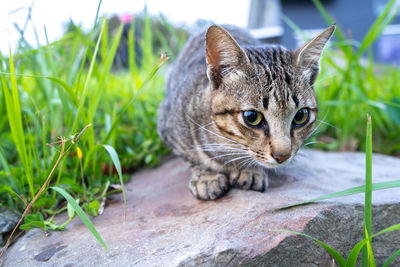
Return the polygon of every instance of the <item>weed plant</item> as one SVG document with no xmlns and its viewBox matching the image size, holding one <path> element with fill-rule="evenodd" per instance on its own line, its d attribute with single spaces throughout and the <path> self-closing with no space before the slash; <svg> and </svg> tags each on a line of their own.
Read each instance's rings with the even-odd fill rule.
<svg viewBox="0 0 400 267">
<path fill-rule="evenodd" d="M 163 96 L 165 71 L 162 67 L 168 56 L 153 52 L 153 39 L 165 40 L 161 45 L 168 45 L 160 30 L 152 28 L 152 20 L 144 11 L 139 28 L 135 26 L 135 19 L 125 30 L 125 39 L 121 38 L 124 28 L 122 23 L 111 37 L 107 19 L 98 19 L 89 35 L 85 33 L 78 27 L 69 27 L 69 31 L 58 41 L 34 49 L 25 39 L 22 31 L 18 47 L 14 53 L 0 56 L 0 205 L 26 216 L 24 221 L 20 221 L 22 231 L 37 227 L 47 230 L 61 230 L 77 213 L 104 247 L 106 246 L 86 215 L 97 216 L 104 206 L 106 197 L 113 193 L 123 190 L 123 182 L 128 179 L 127 171 L 146 166 L 155 166 L 167 151 L 156 133 L 157 108 Z M 128 50 L 128 65 L 126 69 L 116 69 L 116 55 L 121 46 L 120 39 Z M 55 215 L 68 209 L 69 221 L 58 225 L 53 220 Z M 183 40 L 182 33 L 176 32 L 164 18 L 160 23 L 178 40 Z M 140 40 L 135 40 L 135 32 L 140 28 Z M 164 51 L 173 51 L 168 46 Z"/>
</svg>

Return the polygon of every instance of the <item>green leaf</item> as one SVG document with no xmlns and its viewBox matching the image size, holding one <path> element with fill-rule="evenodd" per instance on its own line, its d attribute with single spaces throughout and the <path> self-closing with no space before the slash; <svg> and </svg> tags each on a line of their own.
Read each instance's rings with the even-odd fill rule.
<svg viewBox="0 0 400 267">
<path fill-rule="evenodd" d="M 371 239 L 384 233 L 390 232 L 392 231 L 396 231 L 400 230 L 400 224 L 396 224 L 384 229 L 376 234 L 362 240 L 355 245 L 348 256 L 345 267 L 352 267 L 356 266 L 357 259 L 360 252 L 364 245 Z"/>
<path fill-rule="evenodd" d="M 44 228 L 45 226 L 44 221 L 33 221 L 28 224 L 33 228 Z"/>
<path fill-rule="evenodd" d="M 151 154 L 149 154 L 145 156 L 145 160 L 144 160 L 146 164 L 152 163 L 151 162 L 153 158 L 153 155 Z"/>
<path fill-rule="evenodd" d="M 22 230 L 26 231 L 27 230 L 33 229 L 35 227 L 33 227 L 29 224 L 25 223 L 27 224 L 24 224 L 20 225 L 19 229 Z"/>
<path fill-rule="evenodd" d="M 71 218 L 75 216 L 75 211 L 71 204 L 68 201 L 67 205 L 67 209 L 68 217 Z M 75 200 L 78 205 L 79 205 L 79 199 L 77 199 Z"/>
<path fill-rule="evenodd" d="M 95 237 L 106 250 L 108 250 L 108 248 L 98 232 L 87 216 L 76 202 L 68 192 L 63 189 L 59 187 L 50 187 L 51 189 L 56 191 L 62 195 L 68 202 L 73 208 L 83 222 L 85 224 Z"/>
<path fill-rule="evenodd" d="M 367 258 L 365 264 L 366 265 L 369 267 L 376 267 L 376 263 L 375 262 L 372 248 L 371 244 L 371 240 L 369 238 L 368 241 L 366 243 L 366 250 L 367 250 L 366 254 Z M 368 239 L 369 235 L 365 224 L 364 227 L 364 232 L 366 239 L 367 237 Z M 364 251 L 363 252 L 364 254 Z"/>
<path fill-rule="evenodd" d="M 72 131 L 73 133 L 77 131 L 78 125 L 79 122 L 82 117 L 83 110 L 86 100 L 88 92 L 87 88 L 91 77 L 96 60 L 97 55 L 101 39 L 105 25 L 106 21 L 104 19 L 100 34 L 97 41 L 92 59 L 90 63 L 88 72 L 84 85 L 82 94 L 80 96 L 80 100 L 77 112 L 76 111 L 76 116 L 72 126 Z"/>
<path fill-rule="evenodd" d="M 318 201 L 323 200 L 339 197 L 356 194 L 363 193 L 365 192 L 365 185 L 361 186 L 355 187 L 338 192 L 322 196 L 305 201 L 300 202 L 293 204 L 281 207 L 278 209 L 284 209 L 302 205 L 307 204 Z M 380 190 L 385 189 L 400 187 L 400 180 L 395 180 L 387 182 L 383 182 L 372 184 L 372 191 Z"/>
<path fill-rule="evenodd" d="M 35 191 L 33 185 L 33 176 L 32 169 L 30 164 L 33 160 L 29 155 L 25 142 L 25 136 L 23 128 L 21 110 L 20 105 L 18 88 L 16 79 L 16 75 L 11 75 L 11 93 L 4 78 L 2 76 L 2 85 L 6 107 L 8 120 L 11 131 L 11 135 L 21 161 L 27 182 L 29 187 L 32 199 L 35 195 Z M 12 56 L 10 50 L 9 59 L 10 73 L 13 74 L 15 73 L 14 65 Z"/>
<path fill-rule="evenodd" d="M 389 267 L 389 265 L 399 254 L 400 256 L 400 249 L 398 250 L 394 253 L 386 260 L 382 266 L 383 267 Z"/>
<path fill-rule="evenodd" d="M 89 203 L 91 204 L 86 204 L 86 202 L 84 206 L 83 206 L 88 214 L 92 216 L 98 216 L 99 214 L 98 209 L 99 211 L 100 203 L 96 200 L 91 202 Z"/>
<path fill-rule="evenodd" d="M 27 214 L 24 219 L 25 224 L 26 223 L 30 223 L 34 221 L 41 221 L 43 222 L 44 220 L 43 215 L 39 212 L 38 212 L 34 214 Z"/>
<path fill-rule="evenodd" d="M 319 240 L 306 234 L 299 232 L 283 229 L 277 229 L 279 230 L 274 230 L 272 231 L 277 231 L 290 233 L 292 234 L 301 235 L 313 240 L 322 246 L 335 260 L 339 265 L 340 266 L 345 266 L 346 263 L 345 260 L 342 255 L 332 248 Z"/>
<path fill-rule="evenodd" d="M 108 143 L 111 138 L 112 135 L 127 109 L 131 106 L 139 95 L 142 90 L 152 79 L 156 74 L 161 67 L 165 62 L 168 59 L 165 57 L 161 57 L 158 62 L 153 68 L 149 74 L 146 77 L 140 87 L 127 103 L 125 103 L 118 115 L 112 124 L 112 126 L 110 130 L 107 134 L 102 143 Z"/>
<path fill-rule="evenodd" d="M 66 91 L 72 102 L 76 107 L 79 105 L 79 101 L 72 88 L 64 81 L 60 79 L 53 77 L 36 75 L 20 74 L 10 73 L 4 72 L 0 72 L 0 74 L 6 75 L 10 75 L 26 77 L 34 78 L 47 79 L 52 81 L 60 85 Z"/>
<path fill-rule="evenodd" d="M 17 184 L 16 186 L 15 178 L 12 176 L 9 165 L 7 162 L 6 158 L 3 151 L 0 146 L 0 163 L 5 171 L 7 175 L 6 175 L 8 178 L 9 184 L 13 190 L 12 191 L 17 189 Z"/>
<path fill-rule="evenodd" d="M 65 229 L 65 226 L 63 225 L 57 225 L 48 221 L 45 221 L 45 224 L 48 229 L 52 230 L 57 231 Z"/>
<path fill-rule="evenodd" d="M 360 58 L 365 50 L 369 48 L 373 43 L 381 34 L 385 28 L 396 16 L 399 10 L 399 8 L 397 5 L 396 9 L 391 8 L 395 5 L 396 1 L 397 0 L 390 0 L 386 6 L 384 10 L 380 15 L 374 22 L 372 26 L 371 26 L 363 40 L 357 53 L 357 58 Z"/>
<path fill-rule="evenodd" d="M 394 97 L 390 100 L 393 102 L 387 105 L 386 104 L 386 109 L 384 109 L 384 111 L 390 118 L 392 122 L 398 126 L 400 126 L 400 98 L 398 97 Z"/>
<path fill-rule="evenodd" d="M 320 1 L 321 0 L 312 0 L 314 4 L 320 13 L 328 24 L 331 25 L 335 24 L 335 20 L 331 17 Z M 346 42 L 346 38 L 342 31 L 341 31 L 340 27 L 337 27 L 335 31 L 335 35 L 339 40 L 339 41 L 344 43 Z M 344 47 L 339 47 L 348 57 L 352 52 L 352 47 L 349 45 L 348 45 Z"/>
<path fill-rule="evenodd" d="M 35 228 L 42 228 L 46 230 L 46 227 L 44 221 L 43 215 L 39 212 L 38 212 L 34 214 L 27 214 L 24 219 L 24 224 L 20 226 L 20 229 L 23 230 L 27 230 Z"/>
<path fill-rule="evenodd" d="M 107 151 L 110 156 L 117 171 L 120 181 L 122 189 L 124 202 L 124 218 L 126 219 L 127 210 L 126 195 L 124 187 L 124 182 L 123 180 L 121 167 L 118 155 L 117 153 L 113 147 L 108 145 L 103 145 L 103 146 Z"/>
<path fill-rule="evenodd" d="M 366 145 L 366 160 L 365 189 L 364 226 L 364 238 L 367 238 L 372 232 L 371 228 L 372 224 L 372 124 L 370 115 L 367 115 L 367 122 Z M 362 266 L 371 265 L 368 263 L 375 263 L 372 252 L 370 241 L 368 240 L 366 248 L 363 248 L 362 257 Z"/>
<path fill-rule="evenodd" d="M 33 206 L 36 208 L 50 208 L 54 206 L 56 204 L 57 200 L 54 198 L 49 197 L 45 196 L 47 197 L 41 197 L 36 200 Z"/>
</svg>

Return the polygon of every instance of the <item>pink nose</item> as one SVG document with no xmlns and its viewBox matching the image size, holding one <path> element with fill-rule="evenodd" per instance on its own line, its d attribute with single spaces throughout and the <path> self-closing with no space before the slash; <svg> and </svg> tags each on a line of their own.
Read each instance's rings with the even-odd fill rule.
<svg viewBox="0 0 400 267">
<path fill-rule="evenodd" d="M 291 155 L 289 154 L 272 153 L 271 153 L 271 155 L 279 164 L 284 162 L 288 159 L 289 159 Z"/>
</svg>

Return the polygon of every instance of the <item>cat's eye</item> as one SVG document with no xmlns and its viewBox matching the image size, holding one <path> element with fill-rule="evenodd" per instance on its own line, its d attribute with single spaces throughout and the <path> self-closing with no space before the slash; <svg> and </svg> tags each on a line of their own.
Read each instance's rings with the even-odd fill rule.
<svg viewBox="0 0 400 267">
<path fill-rule="evenodd" d="M 308 121 L 309 119 L 309 110 L 307 108 L 303 108 L 303 109 L 298 110 L 294 117 L 293 121 L 293 125 L 296 127 L 300 127 L 305 125 Z"/>
<path fill-rule="evenodd" d="M 256 111 L 255 111 L 249 110 L 251 111 L 244 111 L 243 114 L 244 121 L 250 126 L 257 126 L 262 122 L 262 118 L 263 118 L 262 114 Z"/>
</svg>

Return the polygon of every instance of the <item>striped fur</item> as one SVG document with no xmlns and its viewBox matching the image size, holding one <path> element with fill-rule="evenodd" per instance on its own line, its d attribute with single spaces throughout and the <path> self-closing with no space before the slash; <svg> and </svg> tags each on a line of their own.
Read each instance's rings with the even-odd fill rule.
<svg viewBox="0 0 400 267">
<path fill-rule="evenodd" d="M 200 199 L 207 200 L 219 198 L 232 187 L 262 191 L 267 187 L 266 169 L 283 165 L 292 159 L 302 144 L 311 135 L 318 110 L 318 106 L 313 84 L 319 71 L 319 60 L 322 50 L 334 31 L 334 25 L 328 28 L 315 38 L 296 51 L 290 51 L 281 46 L 265 45 L 258 44 L 248 33 L 238 28 L 229 26 L 225 27 L 211 26 L 206 33 L 201 33 L 190 38 L 181 52 L 170 73 L 167 85 L 166 95 L 159 109 L 158 132 L 165 143 L 192 165 L 192 179 L 189 186 L 193 194 Z M 243 111 L 255 110 L 263 115 L 263 121 L 259 126 L 253 127 L 244 122 Z M 296 114 L 302 108 L 309 109 L 309 121 L 301 127 L 294 127 L 293 121 Z"/>
</svg>

